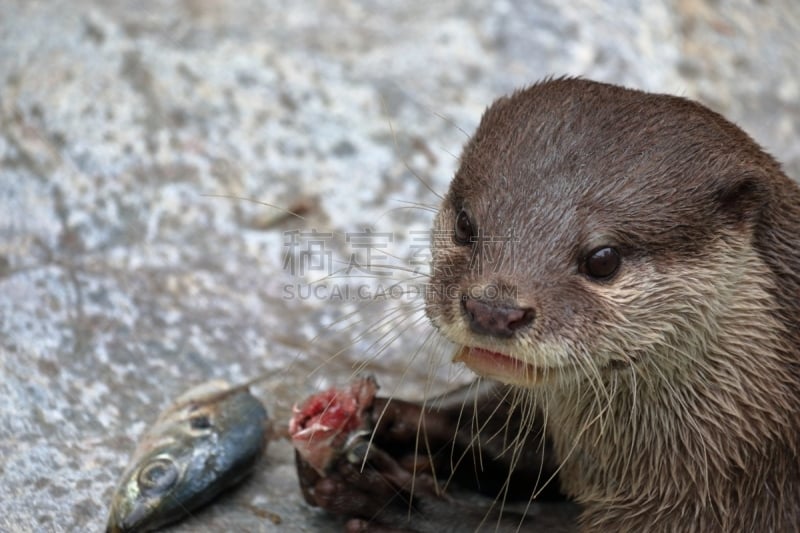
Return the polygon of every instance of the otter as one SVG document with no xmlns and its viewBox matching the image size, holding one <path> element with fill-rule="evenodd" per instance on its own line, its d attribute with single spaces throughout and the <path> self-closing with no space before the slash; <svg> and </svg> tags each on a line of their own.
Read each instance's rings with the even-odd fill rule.
<svg viewBox="0 0 800 533">
<path fill-rule="evenodd" d="M 434 223 L 430 285 L 425 310 L 435 328 L 461 349 L 455 358 L 480 375 L 480 386 L 457 392 L 453 399 L 421 404 L 386 399 L 375 411 L 376 434 L 371 446 L 347 454 L 327 477 L 305 480 L 309 501 L 332 512 L 354 518 L 348 528 L 363 531 L 461 531 L 479 528 L 543 530 L 552 524 L 533 516 L 510 516 L 495 505 L 494 515 L 443 493 L 426 473 L 409 476 L 404 454 L 424 441 L 434 460 L 446 449 L 444 465 L 477 450 L 486 461 L 476 465 L 469 454 L 460 464 L 502 498 L 539 496 L 547 482 L 578 508 L 576 522 L 563 522 L 582 531 L 795 531 L 800 529 L 800 188 L 784 174 L 780 165 L 737 126 L 700 104 L 680 97 L 650 93 L 576 78 L 548 79 L 493 102 L 467 145 Z"/>
</svg>

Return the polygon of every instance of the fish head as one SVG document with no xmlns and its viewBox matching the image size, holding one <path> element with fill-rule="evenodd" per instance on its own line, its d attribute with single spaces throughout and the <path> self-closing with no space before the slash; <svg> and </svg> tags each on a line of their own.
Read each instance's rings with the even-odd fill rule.
<svg viewBox="0 0 800 533">
<path fill-rule="evenodd" d="M 174 445 L 154 450 L 143 457 L 124 476 L 116 492 L 113 500 L 107 529 L 107 533 L 127 533 L 151 531 L 172 520 L 177 511 L 180 515 L 186 514 L 181 508 L 181 502 L 185 498 L 187 473 L 192 459 Z"/>
<path fill-rule="evenodd" d="M 211 401 L 180 402 L 176 408 L 165 412 L 142 440 L 134 455 L 131 467 L 123 476 L 112 501 L 107 533 L 137 533 L 151 531 L 188 515 L 193 510 L 207 503 L 223 490 L 237 482 L 250 472 L 252 466 L 263 451 L 268 424 L 267 414 L 260 402 L 248 393 L 242 392 L 218 397 Z"/>
</svg>

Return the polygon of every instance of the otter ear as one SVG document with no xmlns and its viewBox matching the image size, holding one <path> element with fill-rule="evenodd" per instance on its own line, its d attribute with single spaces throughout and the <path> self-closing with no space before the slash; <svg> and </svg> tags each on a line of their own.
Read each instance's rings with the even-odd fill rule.
<svg viewBox="0 0 800 533">
<path fill-rule="evenodd" d="M 744 174 L 727 179 L 718 190 L 716 199 L 718 208 L 732 223 L 738 223 L 756 220 L 768 201 L 769 189 L 764 182 L 762 177 L 749 174 Z"/>
</svg>

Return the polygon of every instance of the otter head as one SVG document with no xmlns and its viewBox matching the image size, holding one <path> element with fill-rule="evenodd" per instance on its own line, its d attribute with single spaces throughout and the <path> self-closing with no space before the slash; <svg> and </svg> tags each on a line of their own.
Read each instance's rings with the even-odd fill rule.
<svg viewBox="0 0 800 533">
<path fill-rule="evenodd" d="M 457 357 L 479 374 L 511 384 L 528 385 L 579 379 L 642 365 L 656 366 L 661 373 L 681 372 L 699 360 L 718 336 L 718 327 L 740 306 L 770 309 L 769 287 L 750 287 L 754 272 L 767 269 L 752 244 L 761 214 L 770 200 L 770 174 L 780 174 L 776 163 L 739 129 L 704 107 L 681 98 L 651 94 L 583 80 L 562 79 L 543 82 L 497 101 L 487 110 L 462 155 L 460 164 L 434 224 L 432 276 L 425 308 L 434 325 L 451 341 L 465 347 Z M 744 289 L 758 293 L 755 303 L 751 293 L 744 303 L 739 296 Z"/>
</svg>

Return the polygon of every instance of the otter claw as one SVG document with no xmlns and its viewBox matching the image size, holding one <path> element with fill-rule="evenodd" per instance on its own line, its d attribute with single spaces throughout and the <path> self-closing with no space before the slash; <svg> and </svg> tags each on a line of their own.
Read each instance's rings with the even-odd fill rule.
<svg viewBox="0 0 800 533">
<path fill-rule="evenodd" d="M 347 439 L 343 448 L 344 455 L 349 463 L 354 464 L 363 463 L 365 460 L 369 451 L 370 445 L 367 439 L 371 436 L 371 431 L 365 430 L 359 430 L 350 434 Z"/>
</svg>

